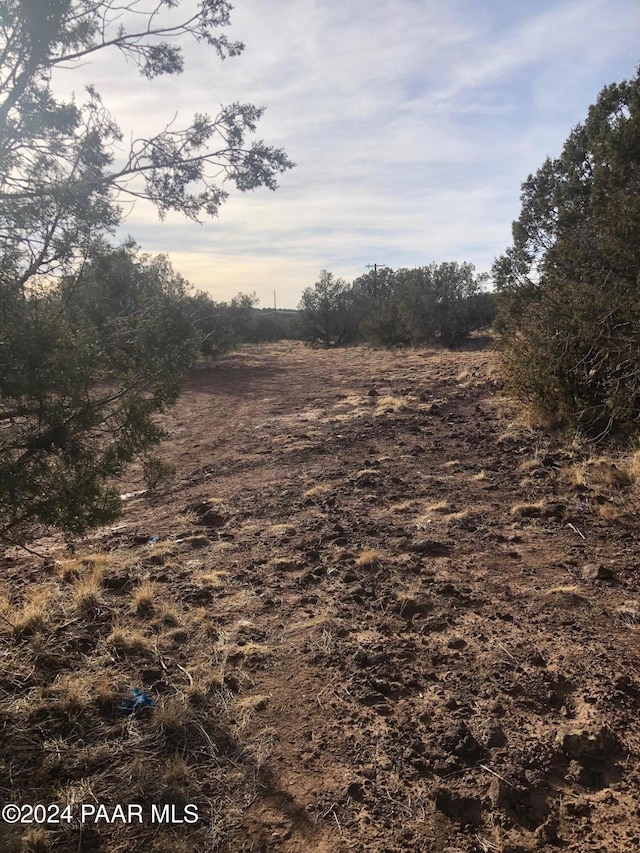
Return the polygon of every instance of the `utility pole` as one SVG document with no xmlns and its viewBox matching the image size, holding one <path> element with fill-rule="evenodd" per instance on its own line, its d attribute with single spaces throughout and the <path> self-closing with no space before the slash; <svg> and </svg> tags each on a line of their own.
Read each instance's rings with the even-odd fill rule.
<svg viewBox="0 0 640 853">
<path fill-rule="evenodd" d="M 276 292 L 274 289 L 274 312 L 278 311 L 277 310 L 276 303 Z"/>
<path fill-rule="evenodd" d="M 378 284 L 377 273 L 378 263 L 368 264 L 365 267 L 369 269 L 373 268 L 374 280 L 374 296 L 378 296 Z"/>
</svg>

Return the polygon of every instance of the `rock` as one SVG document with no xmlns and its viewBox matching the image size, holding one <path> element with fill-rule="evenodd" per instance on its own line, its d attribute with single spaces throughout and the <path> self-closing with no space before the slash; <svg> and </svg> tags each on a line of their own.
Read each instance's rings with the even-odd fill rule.
<svg viewBox="0 0 640 853">
<path fill-rule="evenodd" d="M 572 818 L 579 817 L 588 817 L 592 809 L 591 805 L 588 801 L 582 800 L 568 800 L 564 799 L 562 803 L 561 809 L 567 816 Z"/>
<path fill-rule="evenodd" d="M 162 669 L 151 668 L 153 669 L 143 669 L 141 675 L 142 681 L 144 685 L 150 685 L 158 681 L 162 678 Z"/>
<path fill-rule="evenodd" d="M 420 539 L 407 543 L 406 548 L 409 552 L 432 557 L 444 557 L 449 555 L 451 551 L 451 547 L 445 543 L 429 539 Z"/>
<path fill-rule="evenodd" d="M 365 793 L 364 787 L 362 783 L 357 781 L 352 781 L 348 786 L 346 791 L 346 795 L 352 799 L 358 801 L 362 801 Z"/>
<path fill-rule="evenodd" d="M 590 731 L 585 729 L 577 729 L 558 735 L 562 750 L 571 759 L 577 761 L 584 765 L 602 762 L 620 746 L 616 737 L 607 727 L 603 726 L 599 729 Z"/>
<path fill-rule="evenodd" d="M 581 567 L 581 578 L 584 580 L 611 580 L 615 577 L 613 571 L 601 564 L 591 563 L 587 563 Z"/>
<path fill-rule="evenodd" d="M 427 596 L 417 595 L 399 599 L 394 606 L 394 610 L 403 618 L 410 621 L 416 616 L 423 616 L 430 612 L 433 608 L 433 604 Z"/>
<path fill-rule="evenodd" d="M 465 724 L 461 722 L 449 728 L 445 732 L 439 739 L 439 745 L 445 752 L 467 761 L 474 761 L 483 755 L 484 751 L 480 744 Z"/>
<path fill-rule="evenodd" d="M 549 844 L 554 846 L 559 844 L 560 840 L 558 837 L 558 820 L 555 818 L 549 818 L 548 820 L 536 829 L 534 835 L 539 845 L 545 847 Z"/>
<path fill-rule="evenodd" d="M 441 787 L 436 791 L 435 798 L 435 802 L 436 808 L 452 820 L 462 826 L 480 826 L 482 822 L 482 807 L 481 800 L 476 797 L 469 797 L 460 795 L 452 791 L 445 787 Z"/>
<path fill-rule="evenodd" d="M 511 790 L 505 781 L 497 777 L 492 777 L 487 793 L 493 810 L 503 809 L 509 806 Z"/>
<path fill-rule="evenodd" d="M 507 739 L 504 731 L 501 725 L 497 722 L 489 725 L 484 733 L 483 742 L 486 749 L 502 748 L 507 745 Z"/>
<path fill-rule="evenodd" d="M 185 508 L 185 512 L 195 514 L 198 519 L 197 523 L 212 528 L 219 528 L 225 525 L 229 519 L 220 512 L 220 504 L 207 500 L 203 500 L 196 503 L 189 505 Z"/>
<path fill-rule="evenodd" d="M 613 685 L 615 690 L 619 692 L 631 695 L 636 695 L 638 692 L 638 687 L 630 675 L 626 674 L 616 674 Z"/>
<path fill-rule="evenodd" d="M 565 778 L 566 781 L 577 784 L 583 787 L 591 787 L 593 779 L 587 769 L 581 765 L 578 761 L 572 760 L 569 765 Z"/>
</svg>

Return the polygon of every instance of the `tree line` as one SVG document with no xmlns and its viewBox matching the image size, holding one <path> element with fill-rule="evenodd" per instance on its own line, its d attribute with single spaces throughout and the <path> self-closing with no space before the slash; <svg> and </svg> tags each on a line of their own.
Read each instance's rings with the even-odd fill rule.
<svg viewBox="0 0 640 853">
<path fill-rule="evenodd" d="M 322 270 L 318 283 L 304 290 L 300 304 L 301 322 L 300 333 L 303 340 L 333 347 L 362 341 L 382 346 L 438 344 L 450 348 L 459 347 L 474 330 L 490 327 L 495 316 L 496 307 L 494 295 L 483 288 L 489 276 L 475 274 L 474 265 L 467 263 L 450 262 L 394 271 L 386 267 L 378 268 L 358 278 L 351 284 L 327 271 Z"/>
</svg>

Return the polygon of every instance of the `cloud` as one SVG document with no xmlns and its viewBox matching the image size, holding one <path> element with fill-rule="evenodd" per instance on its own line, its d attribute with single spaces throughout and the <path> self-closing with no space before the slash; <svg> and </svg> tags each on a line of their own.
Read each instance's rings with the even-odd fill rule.
<svg viewBox="0 0 640 853">
<path fill-rule="evenodd" d="M 435 260 L 468 260 L 484 271 L 510 241 L 510 224 L 519 212 L 519 185 L 548 155 L 557 153 L 572 126 L 583 118 L 603 85 L 635 73 L 640 15 L 636 0 L 544 0 L 538 3 L 402 0 L 238 0 L 227 35 L 247 43 L 242 56 L 220 62 L 206 45 L 188 45 L 184 75 L 147 82 L 133 74 L 132 67 L 106 57 L 66 78 L 66 86 L 93 80 L 125 131 L 155 133 L 177 114 L 176 125 L 184 124 L 195 111 L 215 112 L 220 105 L 236 100 L 268 106 L 259 128 L 259 137 L 286 150 L 298 167 L 282 176 L 278 192 L 234 193 L 216 221 L 199 226 L 172 216 L 162 224 L 148 205 L 138 204 L 123 226 L 149 251 L 167 251 L 178 269 L 200 287 L 214 287 L 219 299 L 243 289 L 257 292 L 268 305 L 276 287 L 281 305 L 293 306 L 323 267 L 349 278 L 362 273 L 367 262 L 409 267 Z"/>
</svg>

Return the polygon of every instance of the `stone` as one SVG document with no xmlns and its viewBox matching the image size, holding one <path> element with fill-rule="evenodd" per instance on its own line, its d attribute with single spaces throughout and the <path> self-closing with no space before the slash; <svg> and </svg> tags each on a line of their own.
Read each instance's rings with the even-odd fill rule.
<svg viewBox="0 0 640 853">
<path fill-rule="evenodd" d="M 584 765 L 596 762 L 602 762 L 606 757 L 617 749 L 619 745 L 616 737 L 607 727 L 603 726 L 596 730 L 577 729 L 561 734 L 558 737 L 563 751 L 567 757 Z"/>
<path fill-rule="evenodd" d="M 441 787 L 436 791 L 435 798 L 435 802 L 436 808 L 452 820 L 462 826 L 480 826 L 482 822 L 482 804 L 480 799 L 476 797 L 472 797 L 462 796 L 445 787 Z"/>
<path fill-rule="evenodd" d="M 587 563 L 582 566 L 581 571 L 581 578 L 584 580 L 611 580 L 615 577 L 613 571 L 601 564 L 591 563 Z"/>
</svg>

